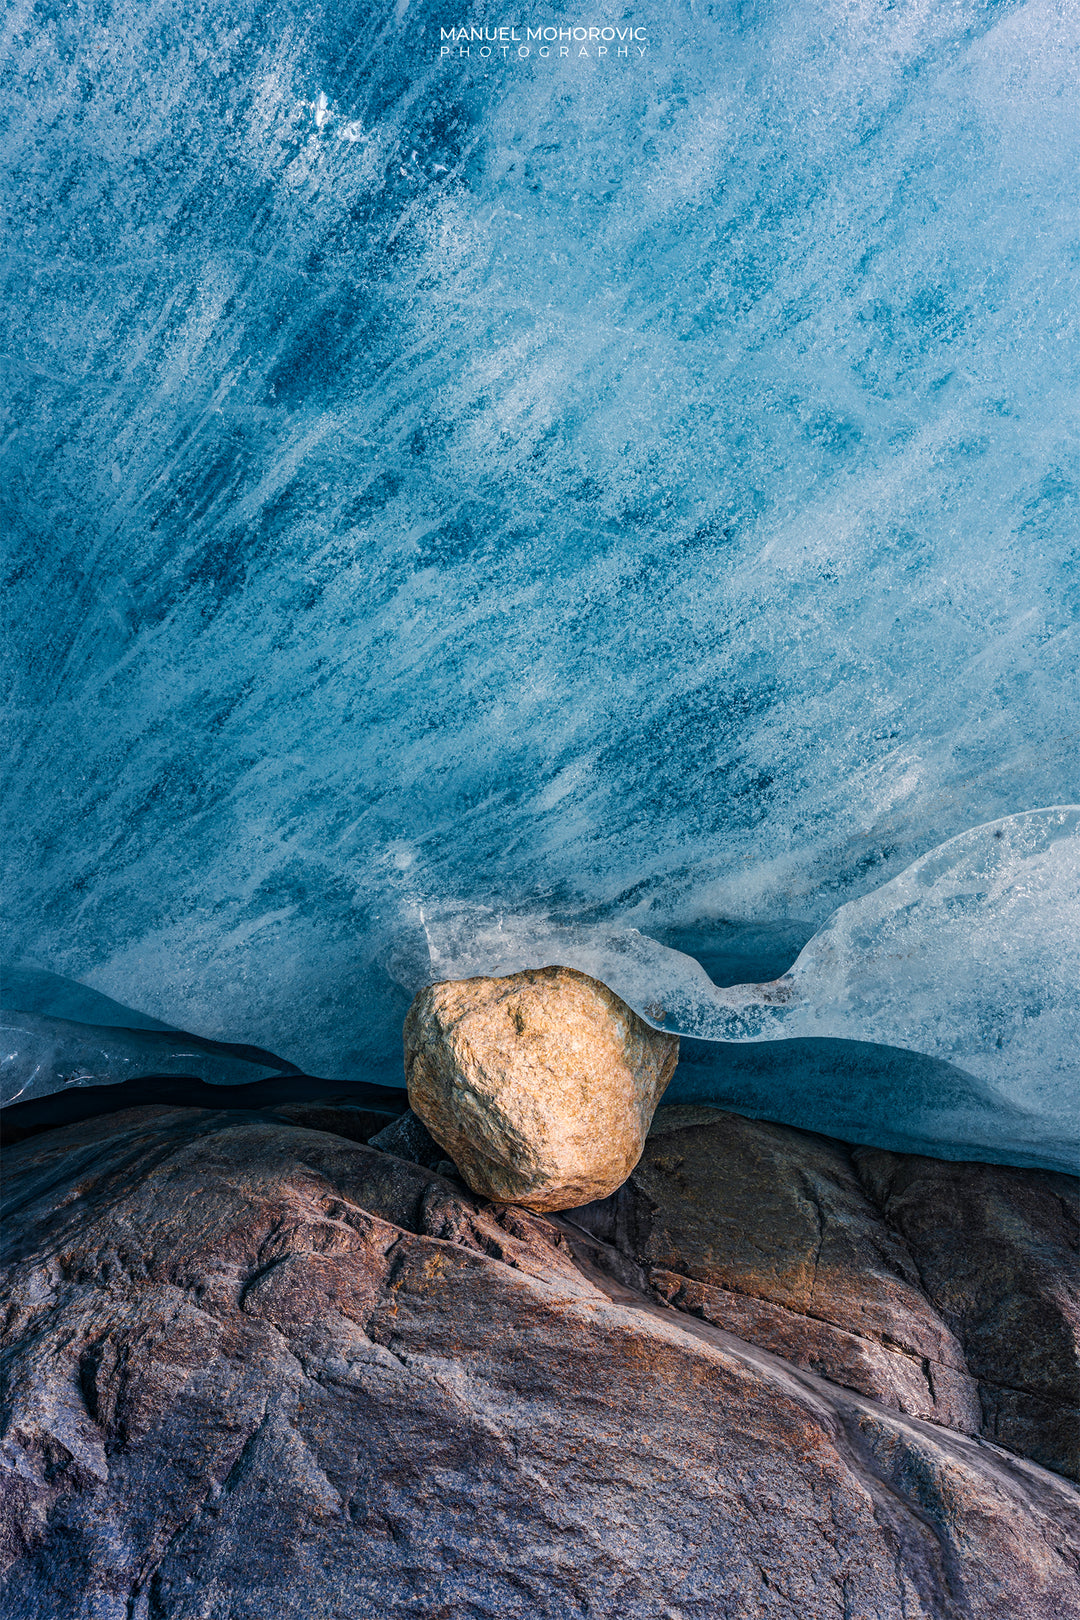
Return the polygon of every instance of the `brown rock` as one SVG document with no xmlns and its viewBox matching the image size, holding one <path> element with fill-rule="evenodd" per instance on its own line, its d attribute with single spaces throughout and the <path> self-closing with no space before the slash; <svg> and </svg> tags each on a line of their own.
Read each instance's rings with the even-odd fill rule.
<svg viewBox="0 0 1080 1620">
<path fill-rule="evenodd" d="M 39 1135 L 8 1154 L 3 1498 L 6 1620 L 288 1620 L 298 1615 L 460 1620 L 577 1620 L 588 1614 L 635 1620 L 1076 1620 L 1080 1617 L 1080 1516 L 1073 1487 L 1033 1464 L 846 1391 L 613 1279 L 604 1244 L 520 1209 L 485 1206 L 432 1173 L 338 1136 L 255 1115 L 145 1108 Z"/>
<path fill-rule="evenodd" d="M 963 1346 L 968 1369 L 978 1382 L 983 1435 L 1080 1480 L 1080 1189 L 1075 1178 L 1055 1172 L 946 1161 L 858 1147 L 852 1154 L 859 1174 L 891 1227 L 903 1238 L 916 1263 L 927 1297 Z"/>
<path fill-rule="evenodd" d="M 517 1203 L 538 1211 L 560 1210 L 604 1197 L 623 1182 L 638 1159 L 657 1104 L 672 1075 L 678 1056 L 678 1038 L 653 1029 L 605 986 L 575 970 L 551 966 L 502 978 L 439 982 L 419 992 L 405 1021 L 405 1067 L 411 1106 L 475 1192 L 494 1200 Z"/>
<path fill-rule="evenodd" d="M 961 1164 L 859 1148 L 807 1132 L 701 1107 L 666 1107 L 658 1111 L 640 1163 L 620 1192 L 569 1217 L 633 1261 L 644 1285 L 679 1307 L 897 1410 L 995 1440 L 1075 1478 L 1080 1476 L 1077 1442 L 1077 1352 L 1080 1336 L 1077 1296 L 1076 1183 L 1068 1176 L 996 1166 Z"/>
</svg>

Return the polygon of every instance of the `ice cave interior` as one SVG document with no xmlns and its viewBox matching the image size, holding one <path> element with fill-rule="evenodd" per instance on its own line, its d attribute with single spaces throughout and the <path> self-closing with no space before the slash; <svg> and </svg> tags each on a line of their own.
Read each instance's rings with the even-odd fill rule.
<svg viewBox="0 0 1080 1620">
<path fill-rule="evenodd" d="M 255 1046 L 315 1077 L 400 1084 L 400 1020 L 418 983 L 556 959 L 594 970 L 649 1017 L 688 1036 L 672 1092 L 860 1140 L 1020 1163 L 1075 1164 L 1080 932 L 1077 367 L 1080 133 L 1075 18 L 1055 0 L 889 5 L 888 0 L 620 1 L 610 19 L 645 31 L 643 56 L 439 55 L 448 12 L 430 0 L 12 3 L 6 13 L 3 514 L 5 565 L 4 976 L 6 1099 L 160 1067 L 182 1030 L 211 1080 L 263 1073 Z M 481 2 L 465 21 L 502 25 L 509 17 Z"/>
</svg>

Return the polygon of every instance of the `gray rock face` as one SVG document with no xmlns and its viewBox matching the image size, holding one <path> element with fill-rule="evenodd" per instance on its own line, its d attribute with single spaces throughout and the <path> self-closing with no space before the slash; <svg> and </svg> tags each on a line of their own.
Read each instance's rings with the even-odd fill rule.
<svg viewBox="0 0 1080 1620">
<path fill-rule="evenodd" d="M 435 1141 L 417 1116 L 410 1109 L 369 1139 L 370 1144 L 383 1152 L 392 1154 L 428 1169 L 435 1169 L 441 1162 L 445 1162 L 445 1150 Z"/>
<path fill-rule="evenodd" d="M 637 1161 L 658 1102 L 678 1060 L 679 1038 L 654 1030 L 606 986 L 575 970 L 550 966 L 505 977 L 447 981 L 428 986 L 416 996 L 404 1024 L 405 1068 L 411 1106 L 472 1188 L 484 1197 L 553 1212 L 603 1197 L 619 1186 Z"/>
<path fill-rule="evenodd" d="M 13 1148 L 7 1162 L 3 1447 L 6 1620 L 293 1620 L 305 1617 L 544 1620 L 840 1620 L 1079 1620 L 1079 1497 L 1067 1481 L 996 1446 L 899 1412 L 663 1303 L 633 1255 L 562 1220 L 485 1204 L 437 1174 L 339 1135 L 262 1115 L 143 1108 L 43 1134 Z M 885 1290 L 867 1282 L 859 1299 L 881 1324 Z M 944 1345 L 948 1331 L 923 1316 L 911 1334 Z M 898 1287 L 891 1305 L 897 1321 L 913 1297 Z M 715 1244 L 700 1200 L 699 1244 Z"/>
</svg>

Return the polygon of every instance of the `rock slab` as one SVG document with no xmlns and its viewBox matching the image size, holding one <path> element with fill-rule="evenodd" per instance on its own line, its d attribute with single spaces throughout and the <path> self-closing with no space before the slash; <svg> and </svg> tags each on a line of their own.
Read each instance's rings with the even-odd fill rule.
<svg viewBox="0 0 1080 1620">
<path fill-rule="evenodd" d="M 983 1435 L 1080 1481 L 1080 1202 L 1077 1179 L 1065 1174 L 974 1163 L 956 1163 L 860 1147 L 851 1154 L 863 1187 L 914 1257 L 922 1285 L 940 1317 L 962 1343 L 967 1367 L 978 1388 Z"/>
<path fill-rule="evenodd" d="M 983 1440 L 955 1433 L 828 1381 L 665 1302 L 633 1275 L 637 1261 L 567 1221 L 482 1202 L 453 1181 L 351 1139 L 267 1115 L 155 1108 L 100 1118 L 31 1138 L 8 1154 L 2 1454 L 4 1620 L 387 1620 L 584 1620 L 1080 1620 L 1080 1499 L 1068 1481 Z"/>
<path fill-rule="evenodd" d="M 1075 1479 L 1080 1478 L 1080 1262 L 1078 1182 L 1063 1173 L 948 1161 L 856 1147 L 817 1134 L 702 1107 L 661 1107 L 639 1163 L 618 1193 L 568 1216 L 634 1266 L 639 1283 L 686 1311 L 900 1411 L 992 1440 Z"/>
<path fill-rule="evenodd" d="M 654 1111 L 675 1070 L 679 1038 L 653 1029 L 604 985 L 573 969 L 550 967 L 497 978 L 446 981 L 424 988 L 415 999 L 404 1024 L 405 1068 L 411 1107 L 475 1192 L 492 1200 L 516 1203 L 536 1211 L 556 1211 L 605 1197 L 623 1182 L 639 1158 Z"/>
</svg>

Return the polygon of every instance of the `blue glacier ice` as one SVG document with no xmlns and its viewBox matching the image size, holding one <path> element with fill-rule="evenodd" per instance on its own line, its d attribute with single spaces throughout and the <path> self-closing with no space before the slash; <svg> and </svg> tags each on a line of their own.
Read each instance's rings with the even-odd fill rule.
<svg viewBox="0 0 1080 1620">
<path fill-rule="evenodd" d="M 1079 800 L 1077 306 L 1077 17 L 1051 0 L 898 7 L 879 0 L 617 6 L 609 16 L 647 29 L 644 59 L 438 59 L 445 10 L 418 0 L 381 5 L 13 3 L 3 32 L 4 412 L 0 464 L 6 575 L 3 955 L 205 1039 L 253 1043 L 315 1075 L 391 1078 L 404 1008 L 422 963 L 469 953 L 493 927 L 609 939 L 653 962 L 647 1002 L 672 1014 L 669 949 L 722 989 L 789 977 L 785 1002 L 742 999 L 763 1021 L 739 1071 L 763 1112 L 803 1119 L 818 1042 L 861 1042 L 871 1086 L 834 1050 L 833 1110 L 869 1141 L 907 1125 L 933 1150 L 931 1080 L 886 1080 L 874 1052 L 908 1049 L 981 1088 L 948 1142 L 1007 1155 L 1025 1118 L 1035 1159 L 1071 1139 L 1076 1056 L 1067 979 L 1076 893 L 1056 877 L 1017 932 L 995 898 L 996 851 L 956 869 L 958 933 L 920 933 L 941 994 L 912 996 L 888 936 L 910 884 L 1002 829 Z M 459 21 L 511 21 L 484 4 Z"/>
<path fill-rule="evenodd" d="M 917 861 L 879 889 L 842 905 L 802 949 L 789 971 L 767 982 L 717 985 L 698 960 L 632 929 L 560 925 L 536 913 L 478 915 L 474 907 L 445 916 L 427 914 L 411 963 L 404 952 L 398 962 L 415 988 L 434 979 L 512 973 L 533 965 L 569 964 L 604 981 L 654 1025 L 700 1041 L 725 1043 L 858 1042 L 913 1051 L 983 1083 L 979 1108 L 1028 1143 L 1042 1120 L 1044 1154 L 1058 1137 L 1070 1168 L 1077 1164 L 1080 1016 L 1080 806 L 1059 806 L 1005 818 L 959 835 Z M 875 1099 L 860 1099 L 861 1115 L 846 1128 L 865 1140 L 873 1111 L 886 1121 L 897 1100 L 892 1086 Z M 808 1122 L 799 1100 L 787 1097 L 787 1111 Z M 798 1074 L 789 1066 L 789 1083 L 799 1086 Z M 979 1134 L 970 1119 L 963 1129 Z"/>
<path fill-rule="evenodd" d="M 100 1027 L 50 1016 L 41 1017 L 19 1011 L 0 1012 L 0 1099 L 6 1104 L 41 1098 L 75 1087 L 104 1084 L 112 1085 L 152 1075 L 194 1077 L 211 1084 L 230 1086 L 254 1082 L 288 1072 L 291 1066 L 242 1058 L 212 1042 L 193 1039 L 180 1032 L 164 1034 L 114 1026 Z"/>
</svg>

